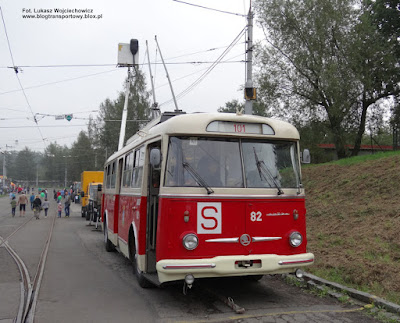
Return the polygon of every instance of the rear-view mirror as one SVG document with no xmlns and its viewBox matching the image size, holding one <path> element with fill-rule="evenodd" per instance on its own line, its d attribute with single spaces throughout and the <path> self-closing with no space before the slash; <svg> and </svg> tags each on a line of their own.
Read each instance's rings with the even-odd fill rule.
<svg viewBox="0 0 400 323">
<path fill-rule="evenodd" d="M 302 151 L 302 155 L 301 162 L 304 164 L 309 164 L 311 161 L 310 151 L 308 149 L 304 149 L 303 153 Z"/>
</svg>

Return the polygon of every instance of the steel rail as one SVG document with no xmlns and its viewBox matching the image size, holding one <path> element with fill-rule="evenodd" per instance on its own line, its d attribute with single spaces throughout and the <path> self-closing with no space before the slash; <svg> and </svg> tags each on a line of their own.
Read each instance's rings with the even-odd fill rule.
<svg viewBox="0 0 400 323">
<path fill-rule="evenodd" d="M 17 232 L 33 219 L 33 216 L 19 226 L 10 234 L 4 238 L 0 237 L 0 247 L 4 246 L 7 251 L 14 260 L 18 267 L 21 277 L 21 294 L 20 303 L 17 316 L 14 322 L 17 323 L 33 323 L 38 294 L 43 274 L 48 251 L 54 228 L 56 216 L 54 215 L 50 228 L 49 233 L 44 245 L 33 281 L 31 281 L 29 272 L 24 262 L 13 248 L 9 245 L 8 240 Z"/>
<path fill-rule="evenodd" d="M 33 297 L 30 301 L 28 305 L 28 310 L 26 318 L 25 323 L 34 323 L 34 316 L 36 308 L 37 300 L 39 293 L 42 279 L 44 271 L 46 261 L 49 248 L 54 229 L 56 216 L 54 215 L 52 223 L 50 227 L 49 233 L 39 261 L 38 267 L 33 281 L 32 289 L 32 293 Z"/>
<path fill-rule="evenodd" d="M 32 292 L 32 286 L 29 273 L 27 268 L 25 264 L 15 251 L 11 247 L 8 242 L 3 240 L 3 244 L 8 252 L 12 257 L 17 265 L 21 275 L 21 296 L 19 308 L 16 320 L 15 321 L 16 323 L 20 323 L 24 322 L 25 315 L 27 314 L 27 306 L 31 296 Z"/>
</svg>

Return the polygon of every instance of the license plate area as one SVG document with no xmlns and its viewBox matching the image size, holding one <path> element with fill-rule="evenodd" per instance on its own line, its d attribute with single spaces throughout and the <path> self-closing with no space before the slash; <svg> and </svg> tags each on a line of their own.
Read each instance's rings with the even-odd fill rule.
<svg viewBox="0 0 400 323">
<path fill-rule="evenodd" d="M 255 259 L 257 260 L 243 260 L 235 261 L 235 269 L 239 269 L 254 268 L 261 268 L 261 266 L 262 264 L 260 259 Z"/>
</svg>

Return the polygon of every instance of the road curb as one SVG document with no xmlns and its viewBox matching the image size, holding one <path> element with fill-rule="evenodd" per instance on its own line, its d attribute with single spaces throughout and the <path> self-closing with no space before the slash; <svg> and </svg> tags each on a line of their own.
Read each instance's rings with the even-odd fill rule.
<svg viewBox="0 0 400 323">
<path fill-rule="evenodd" d="M 377 306 L 381 307 L 392 313 L 396 314 L 400 314 L 400 306 L 394 303 L 390 302 L 371 294 L 367 293 L 332 282 L 329 281 L 308 273 L 304 272 L 303 279 L 308 283 L 313 282 L 319 285 L 324 285 L 344 293 L 351 297 L 360 301 L 367 304 L 373 303 Z"/>
</svg>

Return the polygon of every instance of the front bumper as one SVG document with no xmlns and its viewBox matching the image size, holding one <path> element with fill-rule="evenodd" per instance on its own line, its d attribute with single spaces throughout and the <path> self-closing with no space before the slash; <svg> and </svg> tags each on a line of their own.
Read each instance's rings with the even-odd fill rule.
<svg viewBox="0 0 400 323">
<path fill-rule="evenodd" d="M 310 253 L 301 254 L 285 256 L 272 254 L 265 255 L 221 256 L 203 259 L 166 259 L 158 261 L 156 266 L 160 283 L 179 280 L 183 280 L 187 274 L 192 274 L 196 278 L 222 277 L 273 274 L 278 274 L 295 272 L 296 270 L 313 264 L 314 260 L 314 255 Z M 249 264 L 248 266 L 242 266 L 243 262 Z"/>
</svg>

